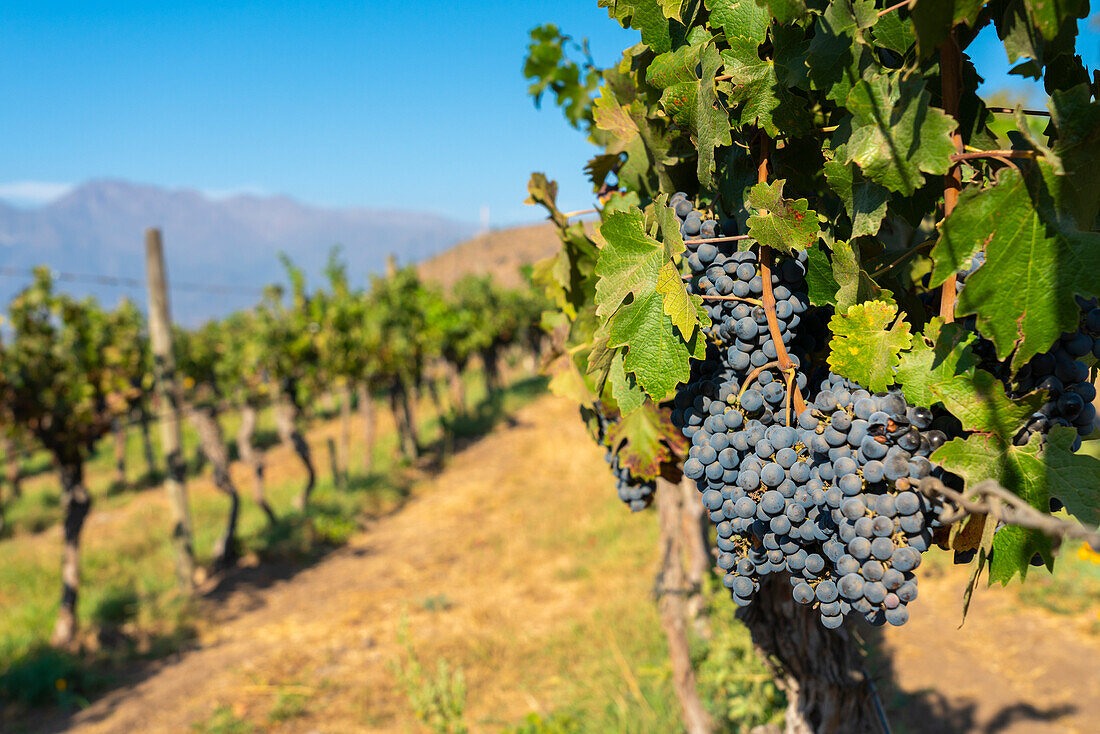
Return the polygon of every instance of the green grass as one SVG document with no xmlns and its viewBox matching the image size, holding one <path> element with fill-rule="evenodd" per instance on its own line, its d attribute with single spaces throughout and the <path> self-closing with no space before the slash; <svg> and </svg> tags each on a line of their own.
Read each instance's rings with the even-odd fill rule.
<svg viewBox="0 0 1100 734">
<path fill-rule="evenodd" d="M 176 589 L 169 521 L 159 504 L 145 503 L 107 533 L 97 526 L 97 520 L 132 503 L 135 493 L 110 494 L 103 475 L 113 472 L 111 453 L 106 460 L 99 456 L 89 464 L 88 477 L 95 501 L 82 537 L 82 581 L 78 609 L 81 629 L 107 633 L 102 650 L 82 658 L 54 652 L 47 645 L 60 596 L 59 537 L 18 535 L 0 541 L 0 594 L 5 622 L 0 626 L 0 699 L 28 706 L 45 704 L 76 705 L 110 684 L 112 667 L 127 659 L 160 656 L 181 648 L 194 633 L 197 606 Z M 302 481 L 268 481 L 267 497 L 281 521 L 270 528 L 263 514 L 243 490 L 237 537 L 243 552 L 255 552 L 260 558 L 303 563 L 344 542 L 359 529 L 362 518 L 394 510 L 408 495 L 411 486 L 394 455 L 398 441 L 392 431 L 378 435 L 372 474 L 363 476 L 361 465 L 350 467 L 352 475 L 347 488 L 335 488 L 322 455 L 313 457 L 321 475 L 306 515 L 289 510 L 302 487 Z M 521 381 L 489 402 L 476 381 L 470 387 L 470 401 L 478 406 L 468 423 L 459 423 L 461 437 L 482 432 L 545 389 L 545 380 L 535 378 Z M 196 559 L 209 568 L 215 543 L 223 531 L 229 501 L 219 493 L 193 492 L 190 497 Z M 419 426 L 422 444 L 438 443 L 441 437 L 439 420 L 426 405 L 421 405 Z M 18 505 L 44 502 L 45 489 L 26 493 Z M 237 416 L 225 416 L 226 437 L 233 435 Z M 135 432 L 130 450 L 141 456 L 140 438 Z"/>
</svg>

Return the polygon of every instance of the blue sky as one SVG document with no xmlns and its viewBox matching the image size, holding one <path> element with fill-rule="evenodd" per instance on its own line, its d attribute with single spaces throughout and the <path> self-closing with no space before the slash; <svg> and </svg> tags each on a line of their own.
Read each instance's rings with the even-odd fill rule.
<svg viewBox="0 0 1100 734">
<path fill-rule="evenodd" d="M 542 169 L 561 181 L 564 207 L 585 208 L 591 201 L 580 169 L 592 150 L 550 104 L 537 111 L 527 96 L 522 64 L 529 28 L 550 20 L 577 37 L 588 36 L 597 63 L 609 65 L 637 34 L 620 29 L 593 0 L 545 2 L 186 2 L 30 2 L 7 0 L 0 30 L 0 140 L 0 194 L 26 202 L 51 198 L 76 181 L 107 177 L 221 193 L 243 191 L 286 194 L 310 203 L 428 210 L 475 222 L 486 205 L 496 226 L 542 218 L 538 210 L 522 205 L 528 172 Z M 1005 87 L 1007 63 L 994 38 L 972 50 L 990 72 L 990 87 Z M 1093 30 L 1080 42 L 1090 67 L 1100 62 L 1100 36 Z"/>
</svg>

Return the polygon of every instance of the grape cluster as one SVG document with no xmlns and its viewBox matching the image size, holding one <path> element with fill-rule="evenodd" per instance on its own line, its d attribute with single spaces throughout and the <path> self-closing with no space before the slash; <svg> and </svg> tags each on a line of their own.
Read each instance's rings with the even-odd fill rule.
<svg viewBox="0 0 1100 734">
<path fill-rule="evenodd" d="M 748 605 L 765 575 L 786 573 L 790 580 L 794 600 L 815 606 L 825 627 L 835 628 L 853 611 L 874 624 L 903 624 L 908 618 L 907 605 L 916 598 L 915 568 L 930 545 L 940 508 L 914 489 L 917 481 L 930 474 L 943 475 L 927 457 L 962 428 L 949 416 L 935 418 L 929 410 L 910 406 L 898 391 L 874 394 L 834 374 L 823 379 L 806 409 L 796 412 L 790 391 L 807 394 L 809 357 L 822 340 L 821 324 L 810 309 L 805 289 L 805 255 L 782 259 L 771 271 L 777 329 L 770 328 L 763 305 L 764 281 L 758 253 L 751 249 L 739 251 L 729 242 L 707 243 L 718 236 L 719 226 L 692 208 L 685 195 L 677 194 L 670 200 L 688 244 L 689 291 L 702 295 L 710 318 L 708 354 L 673 400 L 672 420 L 692 442 L 682 470 L 698 484 L 702 502 L 716 528 L 719 564 L 735 604 Z M 793 367 L 781 370 L 773 333 L 778 332 Z M 737 232 L 734 224 L 721 227 L 724 236 Z"/>
<path fill-rule="evenodd" d="M 1046 391 L 1048 400 L 1028 420 L 1014 438 L 1015 445 L 1025 445 L 1033 434 L 1045 435 L 1055 426 L 1074 427 L 1079 433 L 1072 449 L 1079 448 L 1082 437 L 1092 432 L 1097 410 L 1092 404 L 1097 392 L 1091 381 L 1089 368 L 1082 360 L 1091 355 L 1100 360 L 1100 309 L 1095 299 L 1089 300 L 1077 296 L 1077 304 L 1081 312 L 1077 330 L 1062 334 L 1052 348 L 1031 358 L 1015 375 L 997 363 L 995 348 L 988 340 L 980 339 L 976 349 L 986 368 L 1002 377 L 1011 398 L 1018 398 L 1036 390 Z M 956 288 L 961 292 L 968 277 L 985 263 L 985 253 L 980 251 L 974 255 L 966 269 L 958 274 Z M 974 317 L 963 321 L 974 328 Z"/>
<path fill-rule="evenodd" d="M 610 444 L 608 433 L 612 420 L 605 415 L 599 404 L 592 406 L 597 420 L 598 442 L 606 448 L 605 460 L 609 465 L 616 482 L 617 493 L 620 500 L 629 507 L 632 512 L 638 512 L 647 508 L 652 504 L 656 489 L 655 480 L 647 480 L 634 476 L 630 469 L 621 465 L 619 454 Z"/>
</svg>

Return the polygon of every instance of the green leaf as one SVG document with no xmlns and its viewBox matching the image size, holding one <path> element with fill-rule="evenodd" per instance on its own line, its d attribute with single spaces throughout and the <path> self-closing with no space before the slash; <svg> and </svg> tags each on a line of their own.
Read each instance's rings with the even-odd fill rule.
<svg viewBox="0 0 1100 734">
<path fill-rule="evenodd" d="M 629 296 L 634 295 L 636 299 L 641 295 L 655 290 L 660 270 L 668 259 L 665 247 L 646 233 L 643 213 L 636 209 L 623 212 L 616 212 L 607 217 L 599 229 L 607 243 L 600 251 L 595 271 L 599 279 L 596 286 L 597 315 L 605 319 L 611 317 Z"/>
<path fill-rule="evenodd" d="M 1019 171 L 1003 167 L 997 174 L 995 185 L 982 189 L 972 185 L 963 191 L 954 212 L 942 223 L 942 236 L 931 253 L 935 263 L 931 283 L 937 286 L 953 273 L 965 268 L 971 257 L 985 245 L 986 262 L 968 277 L 956 306 L 956 315 L 976 314 L 979 330 L 993 341 L 1002 360 L 1014 351 L 1013 366 L 1019 367 L 1036 354 L 1047 350 L 1063 332 L 1074 330 L 1080 316 L 1074 294 L 1089 297 L 1100 294 L 1100 234 L 1076 231 L 1071 221 L 1056 214 L 1045 181 L 1036 175 L 1026 182 Z M 1047 162 L 1038 162 L 1047 179 L 1054 177 Z"/>
<path fill-rule="evenodd" d="M 924 81 L 913 76 L 902 82 L 887 74 L 882 74 L 854 85 L 847 99 L 847 107 L 853 115 L 852 130 L 846 149 L 846 160 L 857 163 L 866 177 L 894 191 L 911 194 L 925 182 L 922 173 L 942 175 L 948 171 L 955 150 L 951 135 L 957 123 L 940 109 L 932 107 Z"/>
<path fill-rule="evenodd" d="M 701 185 L 713 186 L 715 166 L 714 149 L 732 144 L 729 115 L 718 99 L 714 79 L 722 63 L 722 57 L 710 39 L 704 42 L 682 47 L 654 58 L 647 72 L 647 82 L 662 91 L 661 105 L 678 126 L 690 133 L 699 155 L 697 172 Z"/>
<path fill-rule="evenodd" d="M 647 44 L 657 53 L 663 53 L 672 49 L 672 36 L 670 25 L 678 22 L 669 20 L 665 13 L 664 3 L 658 0 L 599 0 L 598 6 L 608 8 L 610 17 L 616 20 L 624 27 L 640 30 L 643 43 Z"/>
<path fill-rule="evenodd" d="M 804 99 L 792 93 L 782 79 L 789 78 L 792 74 L 791 70 L 778 68 L 778 62 L 774 59 L 762 59 L 759 52 L 759 43 L 752 38 L 734 37 L 726 39 L 731 48 L 721 52 L 725 70 L 731 77 L 728 93 L 731 101 L 739 106 L 739 120 L 741 125 L 753 125 L 763 128 L 770 137 L 777 137 L 781 134 L 788 136 L 799 136 L 809 130 L 810 116 Z"/>
<path fill-rule="evenodd" d="M 824 163 L 824 171 L 828 185 L 841 198 L 852 224 L 852 239 L 861 236 L 877 234 L 886 212 L 889 193 L 885 188 L 863 178 L 854 165 L 836 160 L 829 160 Z M 837 151 L 842 158 L 845 154 L 843 148 Z"/>
<path fill-rule="evenodd" d="M 907 53 L 916 41 L 916 33 L 911 17 L 902 18 L 900 12 L 890 12 L 877 19 L 872 31 L 873 37 L 876 45 L 893 51 L 903 56 Z"/>
<path fill-rule="evenodd" d="M 1050 495 L 1041 451 L 1042 437 L 1035 433 L 1026 446 L 1014 446 L 999 436 L 988 434 L 975 434 L 965 438 L 954 439 L 938 449 L 930 459 L 964 478 L 967 491 L 985 479 L 992 479 L 1042 512 L 1049 512 Z M 1028 569 L 1030 560 L 1036 551 L 1049 561 L 1051 554 L 1050 539 L 1037 531 L 1017 528 L 1006 534 L 1003 528 L 994 535 L 989 578 L 991 582 L 1007 583 L 1018 573 L 1024 578 Z"/>
<path fill-rule="evenodd" d="M 671 261 L 666 261 L 659 272 L 656 288 L 658 293 L 665 297 L 662 300 L 664 311 L 686 342 L 695 335 L 697 328 L 703 328 L 709 324 L 709 320 L 700 324 L 699 310 L 703 303 L 701 296 L 688 293 L 680 273 Z"/>
<path fill-rule="evenodd" d="M 930 388 L 952 414 L 959 419 L 966 430 L 994 433 L 1006 441 L 1010 441 L 1023 425 L 1029 416 L 1041 406 L 1045 399 L 1042 393 L 1032 393 L 1017 401 L 1007 398 L 1003 384 L 987 371 L 976 369 L 946 381 L 932 384 Z"/>
<path fill-rule="evenodd" d="M 895 371 L 900 363 L 899 353 L 910 346 L 911 340 L 908 323 L 897 317 L 897 305 L 881 302 L 870 302 L 851 306 L 845 313 L 836 313 L 829 322 L 829 329 L 833 335 L 827 364 L 837 373 L 855 381 L 871 391 L 882 391 L 895 382 Z"/>
<path fill-rule="evenodd" d="M 758 0 L 759 4 L 767 9 L 770 14 L 781 24 L 789 23 L 803 18 L 807 16 L 808 10 L 804 0 Z"/>
<path fill-rule="evenodd" d="M 1057 36 L 1065 20 L 1069 18 L 1077 18 L 1084 17 L 1090 4 L 1079 0 L 1023 0 L 1030 21 L 1040 32 L 1045 39 L 1052 40 Z"/>
<path fill-rule="evenodd" d="M 608 379 L 613 397 L 623 415 L 628 415 L 640 407 L 646 401 L 646 395 L 637 385 L 633 377 L 625 372 L 623 355 L 622 350 L 617 350 L 610 363 Z"/>
<path fill-rule="evenodd" d="M 670 396 L 677 385 L 687 381 L 690 375 L 689 360 L 693 357 L 700 360 L 705 355 L 706 343 L 700 330 L 687 344 L 675 334 L 670 317 L 664 312 L 662 296 L 654 290 L 638 297 L 630 304 L 618 310 L 611 320 L 610 347 L 627 346 L 624 364 L 627 371 L 634 373 L 638 383 L 655 401 L 661 401 Z"/>
<path fill-rule="evenodd" d="M 618 449 L 620 464 L 642 479 L 653 479 L 660 475 L 661 463 L 673 460 L 673 450 L 686 454 L 686 445 L 681 433 L 673 426 L 666 411 L 661 410 L 650 401 L 625 416 L 608 428 L 608 438 L 612 449 Z"/>
<path fill-rule="evenodd" d="M 710 12 L 710 24 L 721 28 L 727 38 L 744 37 L 760 44 L 765 42 L 771 19 L 770 14 L 753 0 L 707 0 L 706 5 Z"/>
<path fill-rule="evenodd" d="M 845 312 L 853 304 L 871 301 L 894 302 L 893 295 L 890 291 L 879 287 L 862 268 L 857 253 L 850 243 L 839 241 L 832 244 L 832 265 L 834 278 L 839 285 L 836 295 L 837 312 Z"/>
<path fill-rule="evenodd" d="M 1055 179 L 1059 185 L 1057 198 L 1064 202 L 1065 209 L 1073 216 L 1079 229 L 1090 230 L 1100 207 L 1100 102 L 1092 101 L 1089 86 L 1082 84 L 1065 91 L 1055 90 L 1048 105 L 1058 134 L 1052 151 L 1058 159 L 1061 175 Z"/>
<path fill-rule="evenodd" d="M 833 275 L 832 266 L 823 250 L 819 247 L 812 247 L 807 250 L 807 267 L 806 280 L 809 300 L 811 304 L 815 306 L 836 305 L 836 297 L 839 287 Z"/>
<path fill-rule="evenodd" d="M 854 6 L 847 0 L 829 3 L 824 14 L 814 26 L 814 34 L 809 46 L 807 65 L 813 89 L 824 92 L 828 99 L 843 105 L 852 87 L 861 77 L 861 64 L 864 47 L 856 38 L 860 29 L 874 23 L 875 11 L 873 2 L 861 0 Z"/>
<path fill-rule="evenodd" d="M 761 182 L 751 188 L 747 203 L 755 212 L 748 219 L 749 234 L 760 244 L 788 254 L 807 249 L 817 241 L 820 234 L 820 227 L 816 212 L 808 209 L 808 201 L 804 199 L 790 200 L 782 197 L 785 180 L 777 180 L 770 184 Z"/>
<path fill-rule="evenodd" d="M 952 28 L 961 23 L 973 26 L 986 0 L 919 0 L 912 8 L 911 13 L 918 41 L 918 45 L 921 57 L 927 57 L 946 40 Z"/>
<path fill-rule="evenodd" d="M 1076 430 L 1062 426 L 1056 426 L 1049 433 L 1043 448 L 1043 459 L 1050 496 L 1061 501 L 1069 514 L 1088 527 L 1093 528 L 1100 524 L 1100 495 L 1095 489 L 1100 486 L 1100 459 L 1083 453 L 1075 453 L 1071 447 L 1077 437 Z"/>
<path fill-rule="evenodd" d="M 976 365 L 976 359 L 972 353 L 971 348 L 977 336 L 958 323 L 944 324 L 943 319 L 935 316 L 925 327 L 924 333 L 916 336 L 911 350 L 902 354 L 897 374 L 898 381 L 904 388 L 906 399 L 914 405 L 930 408 L 942 399 L 936 392 L 937 387 L 950 382 L 958 376 L 971 373 Z"/>
</svg>

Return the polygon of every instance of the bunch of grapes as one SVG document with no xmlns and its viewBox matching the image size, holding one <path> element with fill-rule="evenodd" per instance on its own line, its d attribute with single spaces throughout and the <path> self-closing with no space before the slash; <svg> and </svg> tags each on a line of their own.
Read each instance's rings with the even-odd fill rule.
<svg viewBox="0 0 1100 734">
<path fill-rule="evenodd" d="M 949 415 L 936 419 L 929 410 L 910 406 L 898 391 L 874 394 L 838 376 L 827 375 L 808 406 L 798 414 L 791 402 L 795 385 L 804 394 L 810 382 L 803 367 L 821 339 L 821 324 L 810 309 L 805 289 L 806 260 L 803 254 L 782 260 L 770 271 L 778 333 L 793 367 L 780 369 L 776 344 L 762 304 L 764 275 L 756 251 L 738 251 L 727 242 L 707 243 L 718 236 L 719 226 L 692 209 L 685 195 L 678 194 L 671 199 L 689 249 L 690 291 L 702 295 L 712 323 L 706 332 L 711 343 L 706 360 L 694 365 L 692 378 L 673 399 L 672 420 L 692 442 L 683 470 L 696 483 L 717 534 L 718 562 L 735 604 L 748 605 L 765 575 L 788 574 L 795 600 L 815 606 L 825 627 L 838 628 L 846 615 L 856 612 L 873 624 L 903 624 L 908 618 L 907 605 L 917 597 L 913 573 L 930 544 L 940 509 L 915 489 L 916 482 L 930 474 L 943 474 L 927 457 L 961 428 Z M 726 236 L 736 231 L 729 223 L 720 229 Z"/>
<path fill-rule="evenodd" d="M 598 442 L 606 448 L 605 458 L 616 480 L 616 488 L 619 499 L 630 508 L 631 512 L 638 512 L 647 508 L 652 504 L 656 489 L 655 480 L 647 480 L 634 476 L 630 469 L 621 465 L 619 454 L 610 444 L 609 431 L 612 422 L 603 411 L 602 406 L 597 404 L 592 407 L 597 418 Z"/>
</svg>

